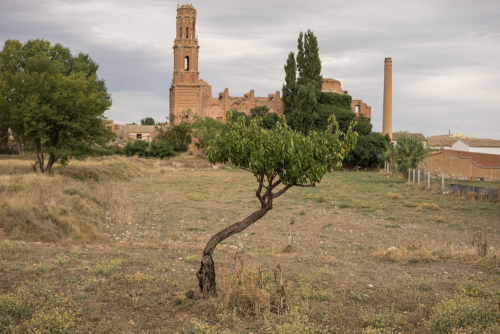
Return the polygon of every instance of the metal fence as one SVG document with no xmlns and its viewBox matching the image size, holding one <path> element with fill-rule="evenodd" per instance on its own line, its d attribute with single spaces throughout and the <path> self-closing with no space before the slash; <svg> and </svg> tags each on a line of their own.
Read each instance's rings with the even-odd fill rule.
<svg viewBox="0 0 500 334">
<path fill-rule="evenodd" d="M 466 195 L 471 192 L 478 194 L 480 198 L 490 199 L 491 198 L 500 198 L 500 189 L 491 188 L 487 187 L 481 187 L 464 185 L 456 184 L 450 184 L 450 189 L 457 195 Z"/>
<path fill-rule="evenodd" d="M 500 189 L 470 185 L 463 185 L 457 184 L 457 178 L 452 175 L 447 177 L 443 172 L 439 175 L 429 172 L 424 168 L 414 169 L 408 171 L 408 182 L 413 183 L 427 185 L 427 188 L 436 187 L 436 186 L 441 187 L 442 190 L 449 189 L 456 195 L 467 195 L 467 193 L 474 192 L 481 198 L 487 199 L 494 198 L 500 198 Z"/>
</svg>

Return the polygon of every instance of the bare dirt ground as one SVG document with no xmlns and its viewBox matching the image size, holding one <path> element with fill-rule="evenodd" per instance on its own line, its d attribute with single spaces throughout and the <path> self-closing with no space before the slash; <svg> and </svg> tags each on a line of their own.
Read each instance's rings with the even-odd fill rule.
<svg viewBox="0 0 500 334">
<path fill-rule="evenodd" d="M 47 323 L 46 328 L 58 329 L 67 324 L 66 332 L 85 333 L 279 333 L 381 333 L 386 332 L 429 333 L 437 305 L 448 298 L 459 296 L 464 285 L 473 279 L 492 291 L 488 298 L 499 298 L 500 276 L 499 249 L 500 203 L 443 195 L 440 190 L 431 191 L 406 183 L 396 175 L 372 172 L 335 172 L 328 174 L 316 188 L 293 188 L 275 201 L 273 210 L 254 225 L 220 244 L 214 253 L 219 283 L 219 297 L 207 300 L 197 295 L 196 272 L 204 245 L 214 233 L 259 209 L 255 196 L 256 182 L 250 173 L 234 169 L 215 170 L 205 163 L 189 158 L 187 161 L 162 163 L 139 159 L 131 163 L 140 165 L 136 176 L 123 180 L 109 181 L 120 185 L 122 199 L 127 205 L 121 222 L 102 224 L 109 242 L 72 245 L 68 243 L 38 243 L 6 240 L 0 241 L 0 312 L 0 328 L 7 332 L 20 332 Z M 478 232 L 487 237 L 487 255 L 482 257 L 477 254 Z M 292 217 L 295 221 L 291 253 L 284 253 Z M 20 311 L 27 298 L 35 298 L 40 302 Z M 279 265 L 283 279 L 282 286 L 272 273 Z M 57 307 L 64 311 L 54 314 L 40 310 Z M 285 298 L 283 309 L 277 307 L 279 298 Z"/>
</svg>

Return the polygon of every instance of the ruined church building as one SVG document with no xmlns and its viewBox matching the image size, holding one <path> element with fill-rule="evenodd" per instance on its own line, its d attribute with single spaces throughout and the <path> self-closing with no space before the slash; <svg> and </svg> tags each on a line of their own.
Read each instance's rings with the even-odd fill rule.
<svg viewBox="0 0 500 334">
<path fill-rule="evenodd" d="M 170 115 L 177 116 L 189 108 L 194 114 L 203 117 L 209 116 L 225 123 L 225 113 L 232 108 L 249 115 L 253 107 L 267 106 L 271 112 L 282 114 L 283 110 L 283 104 L 279 91 L 266 97 L 254 97 L 254 89 L 240 97 L 230 97 L 228 88 L 221 92 L 217 98 L 213 98 L 211 86 L 203 80 L 199 79 L 198 61 L 199 57 L 199 47 L 196 32 L 196 10 L 192 5 L 184 4 L 177 7 L 176 28 L 176 36 L 173 47 L 174 53 L 174 68 L 172 84 L 170 90 Z M 334 79 L 324 78 L 322 92 L 333 92 L 343 94 L 348 92 L 342 90 L 340 82 Z M 371 107 L 359 100 L 353 100 L 351 106 L 354 113 L 371 118 Z"/>
</svg>

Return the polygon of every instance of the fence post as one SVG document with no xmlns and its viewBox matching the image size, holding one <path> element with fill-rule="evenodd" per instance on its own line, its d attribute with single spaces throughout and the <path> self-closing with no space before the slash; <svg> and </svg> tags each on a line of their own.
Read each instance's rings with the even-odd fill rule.
<svg viewBox="0 0 500 334">
<path fill-rule="evenodd" d="M 419 167 L 418 172 L 418 184 L 420 184 L 420 175 L 421 171 Z"/>
<path fill-rule="evenodd" d="M 428 189 L 430 189 L 430 172 L 428 172 Z"/>
<path fill-rule="evenodd" d="M 412 183 L 415 183 L 415 176 L 416 172 L 415 174 L 415 169 L 413 169 L 413 172 Z"/>
<path fill-rule="evenodd" d="M 444 173 L 442 173 L 442 189 L 444 192 Z"/>
<path fill-rule="evenodd" d="M 410 175 L 411 171 L 410 173 L 411 169 L 409 169 L 408 172 L 408 183 L 410 183 Z"/>
</svg>

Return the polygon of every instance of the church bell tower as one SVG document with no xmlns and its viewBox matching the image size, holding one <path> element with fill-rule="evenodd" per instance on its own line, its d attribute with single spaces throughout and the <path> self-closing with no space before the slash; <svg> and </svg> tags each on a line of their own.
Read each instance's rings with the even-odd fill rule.
<svg viewBox="0 0 500 334">
<path fill-rule="evenodd" d="M 176 37 L 173 48 L 174 50 L 174 73 L 173 84 L 197 84 L 199 75 L 198 68 L 198 60 L 199 48 L 196 33 L 196 10 L 192 5 L 184 4 L 177 7 L 176 28 Z"/>
<path fill-rule="evenodd" d="M 176 36 L 173 47 L 174 53 L 174 68 L 172 84 L 170 90 L 170 113 L 171 119 L 176 123 L 175 118 L 179 116 L 183 111 L 190 109 L 193 114 L 197 114 L 201 112 L 202 104 L 202 100 L 199 78 L 198 63 L 199 47 L 196 32 L 196 10 L 191 4 L 185 4 L 177 6 L 176 28 Z"/>
</svg>

